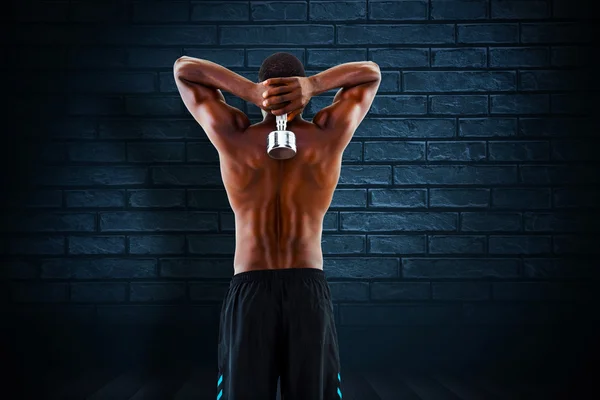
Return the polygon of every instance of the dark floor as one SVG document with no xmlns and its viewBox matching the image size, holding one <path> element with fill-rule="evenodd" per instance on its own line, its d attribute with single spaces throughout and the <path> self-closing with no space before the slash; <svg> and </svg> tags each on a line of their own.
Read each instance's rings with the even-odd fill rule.
<svg viewBox="0 0 600 400">
<path fill-rule="evenodd" d="M 494 377 L 481 373 L 459 374 L 448 371 L 433 373 L 408 373 L 397 370 L 375 372 L 345 372 L 342 377 L 343 400 L 473 400 L 560 399 L 593 398 L 576 396 L 572 389 L 564 381 L 547 379 L 541 383 L 533 383 L 530 376 L 515 376 L 510 379 Z M 74 373 L 59 369 L 53 369 L 36 379 L 26 383 L 21 382 L 18 396 L 11 395 L 11 399 L 33 399 L 148 400 L 216 399 L 216 371 L 210 368 L 175 367 L 171 368 L 167 366 L 159 371 L 146 372 L 142 369 L 105 369 L 83 370 Z"/>
</svg>

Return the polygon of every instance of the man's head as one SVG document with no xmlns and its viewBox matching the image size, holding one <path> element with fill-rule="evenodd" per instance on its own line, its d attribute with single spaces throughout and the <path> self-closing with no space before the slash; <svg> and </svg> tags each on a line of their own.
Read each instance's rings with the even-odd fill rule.
<svg viewBox="0 0 600 400">
<path fill-rule="evenodd" d="M 297 57 L 292 54 L 284 52 L 277 52 L 266 58 L 261 65 L 259 72 L 259 82 L 262 82 L 267 79 L 279 77 L 288 77 L 299 76 L 306 77 L 303 64 Z M 261 110 L 264 118 L 266 115 L 266 111 Z"/>
</svg>

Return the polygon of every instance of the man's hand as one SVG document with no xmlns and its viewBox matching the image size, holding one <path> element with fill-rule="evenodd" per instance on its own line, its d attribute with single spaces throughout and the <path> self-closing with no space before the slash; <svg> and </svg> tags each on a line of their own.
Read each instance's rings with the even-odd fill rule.
<svg viewBox="0 0 600 400">
<path fill-rule="evenodd" d="M 296 117 L 308 103 L 314 93 L 314 88 L 311 80 L 306 77 L 286 77 L 284 78 L 270 78 L 260 83 L 266 88 L 262 95 L 263 101 L 261 106 L 270 110 L 273 115 L 279 115 L 288 114 L 287 118 L 288 122 Z"/>
</svg>

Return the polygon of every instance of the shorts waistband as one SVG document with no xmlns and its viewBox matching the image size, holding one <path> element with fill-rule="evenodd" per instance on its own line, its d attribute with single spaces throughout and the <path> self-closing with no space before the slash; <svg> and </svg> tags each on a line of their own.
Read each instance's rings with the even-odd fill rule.
<svg viewBox="0 0 600 400">
<path fill-rule="evenodd" d="M 232 277 L 231 283 L 254 281 L 262 281 L 275 279 L 284 280 L 292 280 L 310 277 L 316 279 L 325 280 L 325 274 L 322 269 L 314 268 L 287 268 L 285 269 L 267 269 L 247 271 L 236 274 Z"/>
</svg>

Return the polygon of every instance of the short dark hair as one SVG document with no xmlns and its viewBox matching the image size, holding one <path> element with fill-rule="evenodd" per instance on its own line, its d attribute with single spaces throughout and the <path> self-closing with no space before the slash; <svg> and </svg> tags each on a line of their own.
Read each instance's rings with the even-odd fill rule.
<svg viewBox="0 0 600 400">
<path fill-rule="evenodd" d="M 281 77 L 306 76 L 303 64 L 297 57 L 292 54 L 284 52 L 277 52 L 266 58 L 261 65 L 259 72 L 259 82 L 272 78 Z"/>
</svg>

